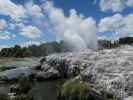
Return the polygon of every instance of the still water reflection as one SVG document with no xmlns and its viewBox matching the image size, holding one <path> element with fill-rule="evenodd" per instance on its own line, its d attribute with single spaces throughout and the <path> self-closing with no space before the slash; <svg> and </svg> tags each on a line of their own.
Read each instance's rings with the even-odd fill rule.
<svg viewBox="0 0 133 100">
<path fill-rule="evenodd" d="M 53 81 L 41 82 L 37 82 L 32 91 L 33 95 L 35 100 L 57 100 L 57 96 L 59 88 L 61 88 L 61 87 L 64 82 L 64 80 L 60 80 L 62 81 Z"/>
</svg>

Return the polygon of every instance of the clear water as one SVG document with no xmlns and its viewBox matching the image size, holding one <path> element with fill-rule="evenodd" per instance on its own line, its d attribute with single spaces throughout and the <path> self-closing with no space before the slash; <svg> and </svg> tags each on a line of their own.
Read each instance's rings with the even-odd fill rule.
<svg viewBox="0 0 133 100">
<path fill-rule="evenodd" d="M 60 81 L 58 80 L 54 81 L 37 82 L 36 84 L 33 88 L 32 93 L 34 97 L 34 100 L 57 100 L 57 95 L 59 90 L 64 82 L 63 80 Z"/>
<path fill-rule="evenodd" d="M 39 58 L 0 58 L 0 67 L 4 67 L 2 66 L 8 67 L 12 66 L 17 67 L 30 67 L 35 65 L 39 62 Z"/>
<path fill-rule="evenodd" d="M 57 95 L 59 90 L 64 82 L 64 80 L 53 80 L 55 81 L 50 81 L 40 82 L 36 82 L 32 90 L 31 91 L 32 96 L 33 94 L 34 100 L 57 100 Z M 5 93 L 5 94 L 9 92 L 9 87 L 13 84 L 7 84 L 3 85 L 5 84 L 2 85 L 1 83 L 0 88 L 0 93 Z"/>
</svg>

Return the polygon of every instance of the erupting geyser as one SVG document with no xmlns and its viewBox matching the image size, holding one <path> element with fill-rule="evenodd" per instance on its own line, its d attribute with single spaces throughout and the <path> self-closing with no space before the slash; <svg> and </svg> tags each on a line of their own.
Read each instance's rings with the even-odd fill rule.
<svg viewBox="0 0 133 100">
<path fill-rule="evenodd" d="M 94 19 L 90 17 L 86 18 L 81 14 L 79 16 L 77 13 L 74 9 L 71 9 L 69 13 L 69 16 L 65 16 L 63 12 L 60 8 L 55 8 L 52 3 L 53 2 L 47 2 L 44 8 L 48 15 L 48 18 L 50 22 L 53 27 L 54 33 L 59 37 L 65 41 L 72 46 L 74 50 L 83 50 L 89 48 L 96 49 L 97 47 L 97 42 L 96 27 L 96 23 Z"/>
</svg>

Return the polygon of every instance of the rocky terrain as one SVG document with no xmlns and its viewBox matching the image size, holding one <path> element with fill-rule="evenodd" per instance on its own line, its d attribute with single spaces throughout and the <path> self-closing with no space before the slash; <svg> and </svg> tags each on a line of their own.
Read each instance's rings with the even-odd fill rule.
<svg viewBox="0 0 133 100">
<path fill-rule="evenodd" d="M 11 80 L 19 78 L 19 76 L 23 75 L 27 76 L 32 75 L 37 79 L 45 80 L 49 79 L 66 78 L 71 77 L 77 75 L 79 75 L 81 81 L 83 81 L 91 83 L 96 85 L 98 91 L 105 91 L 111 93 L 115 96 L 120 98 L 124 100 L 133 100 L 133 47 L 126 45 L 128 46 L 122 46 L 116 49 L 112 49 L 98 50 L 97 51 L 91 50 L 86 50 L 78 52 L 73 52 L 58 54 L 54 54 L 50 55 L 45 58 L 41 59 L 39 64 L 35 66 L 30 68 L 24 67 L 26 68 L 20 68 L 12 69 L 1 72 L 0 73 L 0 77 L 1 81 L 6 80 Z"/>
<path fill-rule="evenodd" d="M 88 82 L 96 85 L 98 90 L 102 91 L 106 91 L 110 93 L 113 93 L 115 96 L 120 98 L 124 100 L 133 100 L 133 59 L 133 47 L 126 45 L 128 46 L 122 46 L 116 49 L 110 49 L 95 51 L 91 50 L 87 50 L 79 52 L 68 53 L 62 54 L 59 55 L 59 54 L 52 55 L 47 58 L 49 62 L 50 61 L 53 59 L 65 59 L 65 60 L 69 66 L 68 70 L 68 73 L 71 73 L 76 67 L 80 69 L 80 77 L 82 81 L 86 81 Z"/>
</svg>

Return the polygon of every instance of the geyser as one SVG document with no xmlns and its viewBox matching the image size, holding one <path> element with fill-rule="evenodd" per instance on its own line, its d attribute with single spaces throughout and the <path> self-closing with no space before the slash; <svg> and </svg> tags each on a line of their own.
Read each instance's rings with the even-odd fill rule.
<svg viewBox="0 0 133 100">
<path fill-rule="evenodd" d="M 74 50 L 81 50 L 89 48 L 96 49 L 97 47 L 97 42 L 96 27 L 96 23 L 94 19 L 90 17 L 86 18 L 81 14 L 79 16 L 76 11 L 77 10 L 72 9 L 70 10 L 69 15 L 70 16 L 65 16 L 63 11 L 62 10 L 62 9 L 54 7 L 52 2 L 47 2 L 44 7 L 46 13 L 47 13 L 50 24 L 51 23 L 53 30 L 53 31 L 57 36 L 65 41 L 72 46 Z"/>
</svg>

